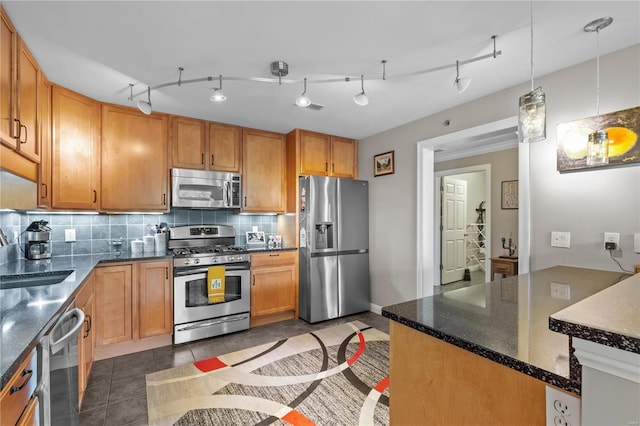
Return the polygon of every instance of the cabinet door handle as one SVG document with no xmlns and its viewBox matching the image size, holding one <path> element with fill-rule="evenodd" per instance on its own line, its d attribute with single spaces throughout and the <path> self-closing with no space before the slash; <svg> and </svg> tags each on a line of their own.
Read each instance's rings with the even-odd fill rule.
<svg viewBox="0 0 640 426">
<path fill-rule="evenodd" d="M 325 162 L 325 172 L 329 171 L 328 170 L 328 164 L 329 163 Z"/>
<path fill-rule="evenodd" d="M 162 203 L 165 207 L 166 205 L 166 193 L 163 193 L 163 199 Z"/>
<path fill-rule="evenodd" d="M 247 205 L 247 198 L 245 195 L 244 200 L 244 207 L 248 206 Z"/>
<path fill-rule="evenodd" d="M 46 198 L 48 195 L 48 189 L 47 184 L 42 183 L 41 186 L 41 187 L 43 190 L 41 193 L 41 198 Z"/>
<path fill-rule="evenodd" d="M 28 128 L 24 125 L 20 123 L 20 129 L 24 128 L 25 132 L 24 133 L 25 136 L 23 141 L 21 138 L 22 137 L 19 137 L 19 141 L 22 145 L 23 144 L 27 143 L 28 139 Z M 20 136 L 22 135 L 22 131 L 20 130 L 19 134 Z"/>
<path fill-rule="evenodd" d="M 255 275 L 252 275 L 252 285 L 255 286 Z"/>
<path fill-rule="evenodd" d="M 269 254 L 270 257 L 278 257 L 281 255 L 279 254 Z"/>
<path fill-rule="evenodd" d="M 95 190 L 93 190 L 93 195 L 94 195 L 93 199 L 93 203 L 96 203 L 97 201 L 97 191 Z"/>
<path fill-rule="evenodd" d="M 169 280 L 167 279 L 169 279 L 168 268 L 169 267 L 165 267 L 165 279 Z"/>
<path fill-rule="evenodd" d="M 85 331 L 85 335 L 82 337 L 85 339 L 89 336 L 91 328 L 92 328 L 91 316 L 87 314 L 85 314 L 85 322 L 87 323 L 87 327 Z"/>
<path fill-rule="evenodd" d="M 25 380 L 22 385 L 10 388 L 10 394 L 12 394 L 21 390 L 27 385 L 30 380 L 33 373 L 33 370 L 28 370 L 24 369 L 21 375 L 22 376 L 28 376 Z"/>
<path fill-rule="evenodd" d="M 335 171 L 335 165 L 336 164 L 332 163 L 332 173 L 336 172 Z"/>
<path fill-rule="evenodd" d="M 201 153 L 201 164 L 205 165 L 204 164 L 204 153 Z"/>
<path fill-rule="evenodd" d="M 215 156 L 213 153 L 211 156 L 211 165 L 213 166 L 215 163 Z"/>
<path fill-rule="evenodd" d="M 14 124 L 11 129 L 12 134 L 11 136 L 16 139 L 20 140 L 22 127 L 19 119 L 14 118 L 13 120 L 13 124 Z M 17 133 L 16 130 L 16 122 L 17 124 Z"/>
</svg>

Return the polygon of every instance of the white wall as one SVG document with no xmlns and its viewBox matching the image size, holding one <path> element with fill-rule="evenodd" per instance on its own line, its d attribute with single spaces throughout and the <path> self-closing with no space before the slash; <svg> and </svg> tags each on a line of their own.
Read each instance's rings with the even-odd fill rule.
<svg viewBox="0 0 640 426">
<path fill-rule="evenodd" d="M 622 266 L 629 270 L 640 261 L 640 255 L 633 253 L 632 233 L 640 231 L 640 166 L 559 174 L 556 169 L 556 128 L 558 124 L 595 115 L 595 59 L 537 79 L 536 83 L 542 85 L 547 97 L 547 141 L 532 144 L 530 153 L 531 207 L 531 271 L 558 264 L 617 270 L 617 266 L 601 248 L 603 231 L 621 232 Z M 359 178 L 370 181 L 370 239 L 371 293 L 373 305 L 384 306 L 416 298 L 416 158 L 417 142 L 517 115 L 518 97 L 530 90 L 530 82 L 516 86 L 361 140 L 359 146 Z M 640 43 L 620 51 L 601 57 L 600 112 L 605 113 L 640 106 Z M 373 178 L 373 155 L 395 150 L 395 174 Z M 550 248 L 549 243 L 551 230 L 571 232 L 571 249 Z M 450 120 L 450 126 L 442 125 L 445 120 Z"/>
</svg>

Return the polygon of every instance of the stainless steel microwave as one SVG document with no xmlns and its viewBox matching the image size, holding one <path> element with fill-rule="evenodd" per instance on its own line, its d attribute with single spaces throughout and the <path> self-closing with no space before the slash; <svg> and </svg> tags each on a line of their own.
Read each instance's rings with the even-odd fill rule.
<svg viewBox="0 0 640 426">
<path fill-rule="evenodd" d="M 172 178 L 172 207 L 197 208 L 210 208 L 214 209 L 227 208 L 233 209 L 241 207 L 241 175 L 236 173 L 207 171 L 173 168 L 171 172 Z"/>
</svg>

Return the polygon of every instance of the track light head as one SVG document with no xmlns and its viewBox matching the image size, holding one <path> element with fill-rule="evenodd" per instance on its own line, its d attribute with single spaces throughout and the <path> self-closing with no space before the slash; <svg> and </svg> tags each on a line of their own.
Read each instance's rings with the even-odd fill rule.
<svg viewBox="0 0 640 426">
<path fill-rule="evenodd" d="M 307 78 L 304 78 L 304 89 L 301 95 L 296 99 L 295 103 L 297 106 L 305 108 L 311 105 L 311 103 L 310 99 L 306 96 L 305 97 L 306 91 L 306 86 Z"/>
<path fill-rule="evenodd" d="M 137 101 L 137 106 L 141 112 L 147 115 L 150 115 L 152 111 L 152 106 L 150 98 L 150 88 L 149 86 L 147 92 L 148 96 L 148 100 L 146 101 L 141 100 Z"/>
<path fill-rule="evenodd" d="M 214 91 L 211 97 L 210 96 L 210 101 L 217 102 L 222 102 L 226 100 L 227 99 L 226 95 L 223 94 L 221 90 L 222 88 L 222 75 L 219 75 L 219 86 L 218 88 L 214 88 Z"/>
<path fill-rule="evenodd" d="M 454 81 L 454 85 L 460 94 L 464 92 L 469 86 L 471 81 L 471 78 L 467 77 L 460 77 L 459 68 L 459 62 L 460 61 L 456 60 L 456 78 Z"/>
<path fill-rule="evenodd" d="M 365 76 L 361 75 L 361 87 L 362 91 L 356 95 L 354 97 L 354 101 L 357 105 L 364 106 L 368 105 L 369 101 L 369 100 L 365 93 L 364 88 L 364 77 Z"/>
</svg>

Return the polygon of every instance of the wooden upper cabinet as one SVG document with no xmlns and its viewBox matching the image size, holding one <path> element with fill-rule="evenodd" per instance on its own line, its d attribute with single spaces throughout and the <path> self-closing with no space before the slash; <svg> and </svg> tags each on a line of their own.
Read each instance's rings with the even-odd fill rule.
<svg viewBox="0 0 640 426">
<path fill-rule="evenodd" d="M 208 169 L 220 171 L 235 172 L 239 173 L 241 170 L 241 142 L 242 132 L 240 127 L 216 123 L 209 123 L 208 136 Z"/>
<path fill-rule="evenodd" d="M 51 94 L 52 90 L 51 85 L 45 77 L 41 74 L 39 89 L 40 139 L 40 160 L 38 178 L 38 207 L 45 208 L 51 207 L 51 117 Z"/>
<path fill-rule="evenodd" d="M 40 161 L 38 98 L 38 87 L 40 75 L 40 68 L 2 9 L 0 9 L 0 142 L 14 149 L 23 156 L 36 163 Z"/>
<path fill-rule="evenodd" d="M 233 172 L 239 173 L 241 169 L 241 127 L 209 122 L 183 117 L 171 116 L 172 126 L 172 167 L 205 170 Z"/>
<path fill-rule="evenodd" d="M 319 133 L 297 129 L 288 134 L 289 144 L 295 144 L 287 150 L 297 156 L 299 161 L 297 175 L 314 175 L 357 178 L 357 141 L 350 139 Z"/>
<path fill-rule="evenodd" d="M 330 175 L 337 177 L 357 178 L 358 162 L 357 141 L 335 136 L 331 136 L 331 164 Z"/>
<path fill-rule="evenodd" d="M 329 175 L 330 151 L 330 136 L 318 133 L 303 131 L 299 131 L 300 142 L 299 146 L 300 168 L 300 173 L 304 175 Z"/>
<path fill-rule="evenodd" d="M 136 109 L 103 104 L 102 109 L 101 164 L 101 186 L 100 209 L 107 212 L 128 211 L 169 211 L 168 133 L 168 115 L 156 113 L 147 116 Z"/>
<path fill-rule="evenodd" d="M 18 151 L 26 157 L 35 162 L 40 162 L 39 128 L 38 123 L 39 116 L 38 111 L 38 87 L 40 76 L 40 69 L 37 63 L 22 40 L 18 37 L 17 68 L 17 94 L 16 98 L 17 102 L 17 129 Z"/>
<path fill-rule="evenodd" d="M 205 170 L 205 154 L 206 122 L 199 120 L 175 116 L 171 116 L 172 138 L 172 167 L 196 169 Z"/>
<path fill-rule="evenodd" d="M 17 42 L 18 34 L 0 6 L 0 142 L 15 149 L 17 146 L 17 141 L 15 135 L 15 125 L 14 121 L 16 105 L 16 74 Z"/>
<path fill-rule="evenodd" d="M 51 106 L 52 120 L 51 165 L 51 208 L 58 209 L 97 210 L 98 188 L 100 121 L 100 106 L 96 101 L 61 87 L 53 85 L 52 90 L 52 102 Z"/>
<path fill-rule="evenodd" d="M 242 173 L 243 179 L 242 188 L 243 194 L 242 211 L 249 212 L 283 212 L 285 208 L 285 162 L 286 156 L 285 135 L 252 129 L 243 129 L 243 148 Z"/>
</svg>

